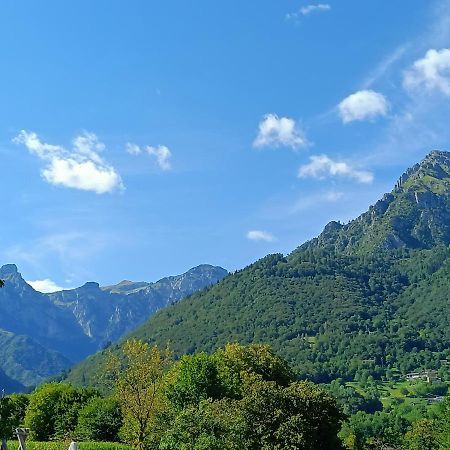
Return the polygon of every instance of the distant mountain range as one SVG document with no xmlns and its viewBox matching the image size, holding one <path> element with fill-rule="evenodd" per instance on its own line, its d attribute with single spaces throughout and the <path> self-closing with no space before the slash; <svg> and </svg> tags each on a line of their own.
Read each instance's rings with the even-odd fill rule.
<svg viewBox="0 0 450 450">
<path fill-rule="evenodd" d="M 450 152 L 433 151 L 420 163 L 405 172 L 393 189 L 358 218 L 346 224 L 331 221 L 318 237 L 302 245 L 287 256 L 280 254 L 270 255 L 227 277 L 212 287 L 159 311 L 124 339 L 133 337 L 164 346 L 169 341 L 176 355 L 204 350 L 211 351 L 230 342 L 268 342 L 295 367 L 300 377 L 325 382 L 340 377 L 349 380 L 372 376 L 380 378 L 423 368 L 431 368 L 450 373 Z M 67 379 L 77 384 L 93 384 L 97 368 L 104 358 L 103 353 L 98 353 L 72 369 Z"/>
<path fill-rule="evenodd" d="M 0 279 L 5 280 L 5 285 L 0 291 L 0 389 L 18 390 L 30 387 L 53 375 L 58 374 L 80 360 L 115 341 L 145 321 L 152 314 L 158 310 L 217 282 L 228 274 L 224 268 L 208 265 L 201 265 L 192 269 L 181 275 L 164 278 L 154 283 L 123 281 L 117 285 L 100 287 L 98 283 L 89 282 L 79 288 L 48 294 L 37 292 L 24 280 L 14 264 L 8 264 L 0 267 Z"/>
</svg>

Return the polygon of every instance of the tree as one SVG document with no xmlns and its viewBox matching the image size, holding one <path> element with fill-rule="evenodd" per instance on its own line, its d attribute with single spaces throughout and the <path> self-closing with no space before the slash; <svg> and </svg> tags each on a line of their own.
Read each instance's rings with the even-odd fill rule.
<svg viewBox="0 0 450 450">
<path fill-rule="evenodd" d="M 414 423 L 411 430 L 406 433 L 405 440 L 408 450 L 435 450 L 439 448 L 439 430 L 436 423 L 430 419 L 420 419 Z"/>
<path fill-rule="evenodd" d="M 29 398 L 29 403 L 25 417 L 25 426 L 31 429 L 30 439 L 41 441 L 46 441 L 54 439 L 63 439 L 72 437 L 77 424 L 79 412 L 90 399 L 99 395 L 97 391 L 91 388 L 83 388 L 77 389 L 68 384 L 58 383 L 49 383 L 41 386 L 32 393 Z"/>
<path fill-rule="evenodd" d="M 244 346 L 237 343 L 229 343 L 222 349 L 217 350 L 213 356 L 216 362 L 218 370 L 218 376 L 224 389 L 230 397 L 241 397 L 242 377 L 246 374 L 252 373 L 261 376 L 262 380 L 269 381 L 273 381 L 282 386 L 286 386 L 291 382 L 295 380 L 295 376 L 293 372 L 286 361 L 275 353 L 269 345 L 263 344 L 252 344 Z"/>
<path fill-rule="evenodd" d="M 14 435 L 14 430 L 23 424 L 26 410 L 29 402 L 29 397 L 25 394 L 13 394 L 6 397 L 0 402 L 4 404 L 4 414 L 0 411 L 0 416 L 2 420 L 0 420 L 0 437 L 4 437 L 10 440 Z"/>
<path fill-rule="evenodd" d="M 241 415 L 237 414 L 236 400 L 224 399 L 218 401 L 214 401 L 210 400 L 201 401 L 199 405 L 195 406 L 189 406 L 174 418 L 172 426 L 163 436 L 160 443 L 159 450 L 241 450 L 247 448 L 246 433 L 246 425 Z"/>
<path fill-rule="evenodd" d="M 249 437 L 251 444 L 248 449 L 280 450 L 285 449 L 319 450 L 342 449 L 342 445 L 338 436 L 344 416 L 331 395 L 321 388 L 308 382 L 295 382 L 286 387 L 278 385 L 274 382 L 263 381 L 260 377 L 252 375 L 245 380 L 245 393 L 243 398 L 240 402 L 240 411 L 247 424 Z"/>
<path fill-rule="evenodd" d="M 143 341 L 133 339 L 125 342 L 123 346 L 121 355 L 110 354 L 109 366 L 114 380 L 114 390 L 116 399 L 120 402 L 124 423 L 120 435 L 128 442 L 140 449 L 152 448 L 158 440 L 162 431 L 161 415 L 166 411 L 167 402 L 164 395 L 166 384 L 165 376 L 171 357 L 169 350 L 160 351 L 157 346 L 151 347 Z"/>
<path fill-rule="evenodd" d="M 105 398 L 95 397 L 90 400 L 81 410 L 78 417 L 78 421 L 75 433 L 78 440 L 118 442 L 119 431 L 123 423 L 119 402 L 113 398 Z"/>
<path fill-rule="evenodd" d="M 209 449 L 220 450 L 234 449 L 239 450 L 278 450 L 291 449 L 314 450 L 341 450 L 342 446 L 337 435 L 344 417 L 333 398 L 324 390 L 310 383 L 304 382 L 295 382 L 287 386 L 278 385 L 275 381 L 264 381 L 261 375 L 249 373 L 242 375 L 242 399 L 225 398 L 218 400 L 209 399 L 200 401 L 198 405 L 189 405 L 175 416 L 172 427 L 166 431 L 161 439 L 160 450 L 190 449 L 203 450 Z"/>
<path fill-rule="evenodd" d="M 217 399 L 222 397 L 222 391 L 218 377 L 216 362 L 212 357 L 203 352 L 196 354 L 183 356 L 180 361 L 174 364 L 167 377 L 168 381 L 166 392 L 167 397 L 176 410 L 180 410 L 190 406 L 195 406 L 199 404 L 201 400 L 205 400 L 210 398 Z"/>
</svg>

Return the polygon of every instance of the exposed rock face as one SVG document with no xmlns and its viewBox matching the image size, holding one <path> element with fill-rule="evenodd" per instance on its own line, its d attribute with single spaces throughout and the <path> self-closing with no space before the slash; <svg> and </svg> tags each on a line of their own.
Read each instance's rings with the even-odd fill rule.
<svg viewBox="0 0 450 450">
<path fill-rule="evenodd" d="M 334 248 L 338 251 L 347 251 L 348 253 L 371 250 L 407 247 L 412 248 L 429 248 L 441 244 L 450 245 L 450 153 L 436 150 L 426 156 L 423 161 L 408 169 L 399 179 L 391 193 L 387 193 L 365 213 L 356 219 L 340 227 L 328 224 L 320 236 L 305 244 L 301 248 L 318 245 L 328 245 L 330 250 Z"/>
<path fill-rule="evenodd" d="M 200 265 L 181 275 L 164 278 L 155 283 L 123 281 L 117 285 L 101 287 L 97 283 L 89 282 L 77 289 L 48 294 L 53 303 L 72 312 L 77 322 L 83 330 L 85 335 L 93 340 L 97 348 L 102 347 L 118 339 L 132 329 L 144 322 L 152 313 L 193 293 L 215 283 L 227 275 L 227 271 L 219 267 L 207 265 Z"/>
<path fill-rule="evenodd" d="M 0 268 L 0 279 L 5 280 L 5 286 L 0 291 L 0 368 L 14 383 L 8 381 L 8 385 L 18 385 L 31 386 L 59 372 L 111 342 L 116 340 L 142 323 L 156 311 L 218 281 L 227 275 L 227 271 L 219 267 L 204 265 L 196 267 L 181 275 L 165 278 L 155 283 L 141 282 L 123 282 L 113 286 L 101 287 L 95 282 L 88 282 L 79 288 L 50 294 L 43 294 L 34 290 L 22 277 L 14 264 L 7 264 Z"/>
</svg>

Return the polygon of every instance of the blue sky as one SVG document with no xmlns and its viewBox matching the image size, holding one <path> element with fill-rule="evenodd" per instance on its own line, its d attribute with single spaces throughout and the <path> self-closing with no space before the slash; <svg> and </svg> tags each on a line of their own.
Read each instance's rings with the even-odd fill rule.
<svg viewBox="0 0 450 450">
<path fill-rule="evenodd" d="M 220 265 L 230 270 L 238 269 L 271 252 L 287 253 L 319 232 L 328 221 L 353 219 L 392 187 L 400 174 L 434 148 L 450 149 L 450 1 L 405 1 L 355 0 L 320 2 L 281 0 L 211 2 L 84 0 L 69 2 L 4 1 L 0 7 L 0 152 L 2 159 L 1 261 L 16 263 L 27 280 L 48 280 L 38 286 L 47 290 L 51 284 L 71 288 L 91 279 L 106 284 L 123 280 L 155 280 L 205 262 Z"/>
</svg>

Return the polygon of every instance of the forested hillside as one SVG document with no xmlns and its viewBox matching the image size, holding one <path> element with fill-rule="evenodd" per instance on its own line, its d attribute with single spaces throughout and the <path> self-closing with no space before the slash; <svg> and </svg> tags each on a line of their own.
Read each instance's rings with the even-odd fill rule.
<svg viewBox="0 0 450 450">
<path fill-rule="evenodd" d="M 287 256 L 279 254 L 270 255 L 227 277 L 219 283 L 177 304 L 160 311 L 129 336 L 164 345 L 169 341 L 176 355 L 202 350 L 211 351 L 230 342 L 267 342 L 293 365 L 300 377 L 325 382 L 339 377 L 350 380 L 369 373 L 375 377 L 392 377 L 397 370 L 403 373 L 421 368 L 432 368 L 447 372 L 447 356 L 450 362 L 450 323 L 445 311 L 449 303 L 450 254 L 450 153 L 434 151 L 403 175 L 393 190 L 361 216 L 345 225 L 335 222 L 328 224 L 320 236 L 304 244 Z M 99 353 L 73 369 L 69 375 L 71 381 L 82 384 L 93 381 L 96 371 L 104 357 Z"/>
</svg>

